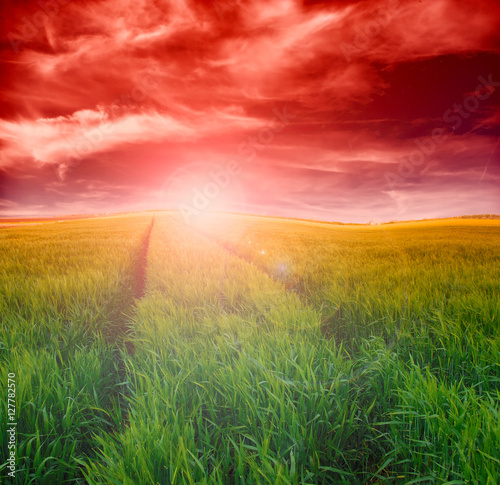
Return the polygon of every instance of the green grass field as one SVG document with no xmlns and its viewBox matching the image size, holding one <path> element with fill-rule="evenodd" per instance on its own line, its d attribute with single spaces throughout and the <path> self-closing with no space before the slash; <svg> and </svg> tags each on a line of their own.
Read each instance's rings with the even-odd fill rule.
<svg viewBox="0 0 500 485">
<path fill-rule="evenodd" d="M 500 484 L 500 220 L 459 219 L 369 226 L 327 224 L 272 218 L 229 215 L 202 227 L 187 227 L 175 213 L 159 212 L 5 228 L 0 230 L 0 426 L 0 474 L 2 483 L 33 484 L 87 483 L 92 484 L 391 484 L 402 483 Z M 15 373 L 16 477 L 9 476 L 8 377 Z"/>
</svg>

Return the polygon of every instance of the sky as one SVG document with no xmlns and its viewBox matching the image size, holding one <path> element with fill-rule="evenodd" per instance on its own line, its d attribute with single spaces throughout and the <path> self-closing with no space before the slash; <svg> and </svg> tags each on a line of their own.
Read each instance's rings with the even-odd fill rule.
<svg viewBox="0 0 500 485">
<path fill-rule="evenodd" d="M 187 221 L 218 210 L 346 222 L 376 222 L 480 214 L 500 213 L 500 3 L 496 0 L 360 0 L 356 1 L 230 0 L 203 1 L 174 0 L 2 0 L 0 23 L 0 216 L 36 216 L 96 213 L 152 209 L 179 209 Z"/>
</svg>

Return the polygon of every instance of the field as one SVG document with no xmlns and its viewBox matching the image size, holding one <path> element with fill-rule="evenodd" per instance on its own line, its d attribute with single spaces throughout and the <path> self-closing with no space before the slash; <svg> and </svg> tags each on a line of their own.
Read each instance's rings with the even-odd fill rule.
<svg viewBox="0 0 500 485">
<path fill-rule="evenodd" d="M 271 218 L 229 215 L 197 227 L 186 226 L 175 213 L 156 212 L 0 229 L 0 424 L 0 475 L 3 483 L 30 484 L 269 484 L 500 483 L 500 298 L 500 220 L 461 219 L 378 225 L 339 225 Z M 15 373 L 16 477 L 9 476 L 8 381 Z"/>
</svg>

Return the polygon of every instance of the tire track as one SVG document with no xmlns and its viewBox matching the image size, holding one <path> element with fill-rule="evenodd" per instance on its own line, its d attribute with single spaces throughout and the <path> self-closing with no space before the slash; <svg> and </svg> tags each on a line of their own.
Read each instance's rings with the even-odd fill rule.
<svg viewBox="0 0 500 485">
<path fill-rule="evenodd" d="M 292 293 L 298 297 L 302 304 L 308 307 L 314 308 L 314 304 L 309 299 L 300 284 L 300 279 L 295 278 L 291 279 L 281 276 L 268 267 L 255 261 L 249 256 L 243 254 L 231 243 L 220 241 L 215 237 L 197 228 L 192 228 L 193 231 L 201 237 L 213 243 L 231 255 L 252 266 L 262 273 L 266 275 L 279 285 L 283 286 L 286 292 Z M 343 341 L 344 337 L 338 330 L 339 326 L 338 322 L 342 319 L 343 315 L 342 307 L 340 307 L 332 313 L 327 314 L 323 311 L 319 312 L 321 319 L 320 331 L 325 339 L 332 339 Z"/>
<path fill-rule="evenodd" d="M 286 292 L 293 293 L 299 298 L 303 305 L 314 308 L 314 304 L 310 300 L 305 292 L 300 278 L 292 278 L 284 277 L 270 268 L 254 260 L 249 256 L 243 254 L 231 243 L 219 240 L 215 237 L 197 228 L 192 230 L 205 239 L 215 244 L 233 256 L 246 263 L 251 265 L 266 275 L 278 284 L 283 286 Z M 321 316 L 321 334 L 327 339 L 344 340 L 344 336 L 339 332 L 339 322 L 343 316 L 342 306 L 335 311 L 327 314 L 323 311 L 319 312 Z"/>
<path fill-rule="evenodd" d="M 129 394 L 127 388 L 127 372 L 123 350 L 129 355 L 135 354 L 135 346 L 130 337 L 132 333 L 132 325 L 133 321 L 130 315 L 134 311 L 137 306 L 137 302 L 144 297 L 146 293 L 148 254 L 150 239 L 155 220 L 154 215 L 150 224 L 146 230 L 138 250 L 134 267 L 130 276 L 132 289 L 132 300 L 126 309 L 123 309 L 111 324 L 106 338 L 113 346 L 116 353 L 116 382 L 120 383 L 119 388 L 115 391 L 115 395 L 123 407 L 122 412 L 121 428 L 124 429 L 129 425 L 129 416 L 127 402 L 127 397 Z M 130 284 L 130 279 L 129 281 L 124 284 Z"/>
<path fill-rule="evenodd" d="M 144 297 L 146 292 L 147 272 L 147 258 L 151 234 L 155 220 L 154 215 L 151 222 L 146 232 L 140 247 L 136 264 L 134 274 L 134 294 L 133 296 L 134 300 L 132 306 L 136 306 L 136 301 Z"/>
<path fill-rule="evenodd" d="M 131 272 L 124 282 L 124 294 L 128 293 L 130 299 L 129 303 L 123 302 L 122 308 L 119 312 L 115 312 L 114 318 L 110 321 L 107 329 L 105 329 L 105 337 L 107 341 L 117 348 L 125 348 L 128 354 L 131 355 L 135 352 L 134 343 L 128 339 L 131 333 L 131 320 L 130 315 L 134 310 L 137 305 L 138 300 L 144 297 L 146 289 L 147 273 L 147 257 L 151 233 L 154 225 L 154 216 L 144 234 L 135 257 L 135 262 Z"/>
<path fill-rule="evenodd" d="M 257 262 L 250 257 L 241 253 L 233 244 L 221 241 L 209 234 L 196 228 L 192 228 L 198 235 L 212 242 L 233 256 L 248 264 L 249 264 L 258 269 L 260 272 L 265 274 L 277 283 L 284 286 L 285 290 L 300 296 L 300 293 L 297 289 L 297 283 L 291 280 L 282 277 L 280 278 L 276 271 L 273 271 L 266 266 Z"/>
<path fill-rule="evenodd" d="M 358 399 L 356 392 L 367 392 L 366 389 L 371 389 L 372 372 L 376 374 L 380 362 L 376 360 L 366 362 L 356 365 L 357 347 L 350 345 L 348 340 L 338 330 L 338 325 L 343 316 L 341 307 L 334 312 L 328 314 L 321 308 L 317 310 L 321 320 L 320 330 L 325 340 L 331 340 L 344 343 L 344 358 L 351 360 L 353 364 L 350 373 L 345 376 L 354 390 L 353 399 Z M 277 283 L 283 286 L 287 292 L 295 294 L 298 298 L 301 304 L 314 309 L 314 305 L 309 299 L 303 288 L 295 281 L 285 281 L 281 279 L 269 268 L 255 261 L 250 257 L 241 253 L 233 243 L 218 240 L 216 236 L 210 235 L 198 229 L 193 229 L 199 236 L 211 242 L 231 255 L 246 263 L 251 265 Z M 379 468 L 383 459 L 374 452 L 354 461 L 357 467 L 355 474 L 369 468 L 375 470 Z M 368 425 L 374 429 L 378 426 L 377 415 L 373 416 Z M 395 345 L 395 341 L 386 342 L 386 349 L 391 353 Z M 324 383 L 325 388 L 331 388 L 333 381 Z M 364 435 L 358 439 L 366 439 Z"/>
</svg>

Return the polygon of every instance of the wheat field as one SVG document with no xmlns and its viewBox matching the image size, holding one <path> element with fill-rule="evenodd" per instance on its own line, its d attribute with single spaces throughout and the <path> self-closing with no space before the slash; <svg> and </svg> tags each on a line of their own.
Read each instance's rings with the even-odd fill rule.
<svg viewBox="0 0 500 485">
<path fill-rule="evenodd" d="M 201 226 L 187 226 L 175 212 L 148 213 L 4 228 L 0 232 L 0 373 L 2 385 L 0 423 L 8 423 L 7 376 L 15 374 L 17 435 L 16 446 L 17 477 L 8 479 L 8 434 L 0 434 L 0 474 L 3 483 L 36 484 L 331 484 L 382 483 L 497 484 L 500 467 L 500 220 L 458 219 L 377 225 L 345 225 L 228 214 Z"/>
</svg>

